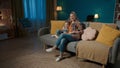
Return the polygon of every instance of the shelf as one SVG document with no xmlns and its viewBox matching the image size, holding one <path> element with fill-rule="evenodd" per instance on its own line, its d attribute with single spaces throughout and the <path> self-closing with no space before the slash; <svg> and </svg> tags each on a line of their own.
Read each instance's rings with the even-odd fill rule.
<svg viewBox="0 0 120 68">
<path fill-rule="evenodd" d="M 120 0 L 116 0 L 116 3 L 120 3 Z"/>
<path fill-rule="evenodd" d="M 116 3 L 116 5 L 120 5 L 120 3 Z"/>
<path fill-rule="evenodd" d="M 120 1 L 118 0 L 116 0 L 116 2 L 114 14 L 114 22 L 117 23 L 115 22 L 120 21 Z"/>
<path fill-rule="evenodd" d="M 114 12 L 120 13 L 120 11 L 116 11 Z"/>
<path fill-rule="evenodd" d="M 119 19 L 113 19 L 116 21 L 120 21 Z"/>
</svg>

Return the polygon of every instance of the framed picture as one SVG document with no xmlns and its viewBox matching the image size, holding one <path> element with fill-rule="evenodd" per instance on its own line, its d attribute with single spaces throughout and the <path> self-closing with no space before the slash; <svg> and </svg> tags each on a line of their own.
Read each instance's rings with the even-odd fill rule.
<svg viewBox="0 0 120 68">
<path fill-rule="evenodd" d="M 117 20 L 120 20 L 120 13 L 118 13 L 117 16 Z"/>
</svg>

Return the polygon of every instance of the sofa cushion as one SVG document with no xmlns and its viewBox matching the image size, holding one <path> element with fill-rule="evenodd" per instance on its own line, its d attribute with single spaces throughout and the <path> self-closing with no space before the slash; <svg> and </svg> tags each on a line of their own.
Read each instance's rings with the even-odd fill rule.
<svg viewBox="0 0 120 68">
<path fill-rule="evenodd" d="M 97 30 L 99 32 L 102 26 L 102 23 L 96 23 L 92 22 L 94 23 L 90 22 L 89 25 L 89 27 L 93 27 L 92 28 Z"/>
<path fill-rule="evenodd" d="M 105 24 L 111 27 L 116 29 L 117 27 L 117 25 L 112 23 L 108 24 L 110 23 L 106 23 L 94 22 L 89 22 L 89 27 L 91 27 L 95 29 L 99 32 L 104 24 Z"/>
<path fill-rule="evenodd" d="M 51 46 L 55 45 L 57 38 L 52 37 L 51 34 L 47 34 L 40 37 L 40 39 L 41 41 L 48 45 L 52 45 Z"/>
<path fill-rule="evenodd" d="M 68 43 L 67 48 L 67 50 L 75 53 L 76 51 L 76 46 L 78 42 L 79 41 L 76 41 Z"/>
<path fill-rule="evenodd" d="M 64 25 L 65 21 L 58 21 L 52 20 L 51 23 L 51 29 L 50 34 L 54 34 L 53 35 L 57 33 L 55 32 L 59 29 L 63 29 L 62 28 Z"/>
<path fill-rule="evenodd" d="M 100 33 L 99 33 L 97 38 L 96 41 L 100 42 L 109 46 L 112 46 L 114 42 L 115 39 L 120 36 L 120 31 L 117 30 L 110 27 L 106 25 L 103 25 L 103 26 L 100 31 Z"/>
</svg>

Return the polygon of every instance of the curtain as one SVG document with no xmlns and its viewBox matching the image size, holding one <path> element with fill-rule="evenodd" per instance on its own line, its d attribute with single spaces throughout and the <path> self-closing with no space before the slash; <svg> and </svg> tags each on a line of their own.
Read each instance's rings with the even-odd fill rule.
<svg viewBox="0 0 120 68">
<path fill-rule="evenodd" d="M 46 0 L 23 0 L 24 12 L 24 17 L 29 19 L 32 23 L 34 27 L 35 30 L 39 30 L 38 29 L 45 26 L 46 24 Z"/>
<path fill-rule="evenodd" d="M 14 29 L 15 37 L 19 37 L 20 36 L 20 32 L 18 19 L 21 18 L 25 17 L 24 16 L 23 5 L 22 0 L 11 0 L 11 4 L 12 14 L 12 23 L 14 27 Z"/>
<path fill-rule="evenodd" d="M 50 22 L 51 20 L 55 20 L 55 4 L 57 0 L 46 0 L 46 18 L 47 24 L 46 22 L 47 26 L 50 26 Z"/>
</svg>

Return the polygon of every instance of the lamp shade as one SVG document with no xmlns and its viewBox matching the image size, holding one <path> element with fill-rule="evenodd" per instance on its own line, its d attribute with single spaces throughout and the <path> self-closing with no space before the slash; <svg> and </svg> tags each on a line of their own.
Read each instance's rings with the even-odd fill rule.
<svg viewBox="0 0 120 68">
<path fill-rule="evenodd" d="M 56 10 L 58 11 L 62 11 L 62 6 L 57 6 Z"/>
<path fill-rule="evenodd" d="M 99 18 L 99 16 L 100 15 L 96 14 L 94 16 L 95 19 Z"/>
</svg>

